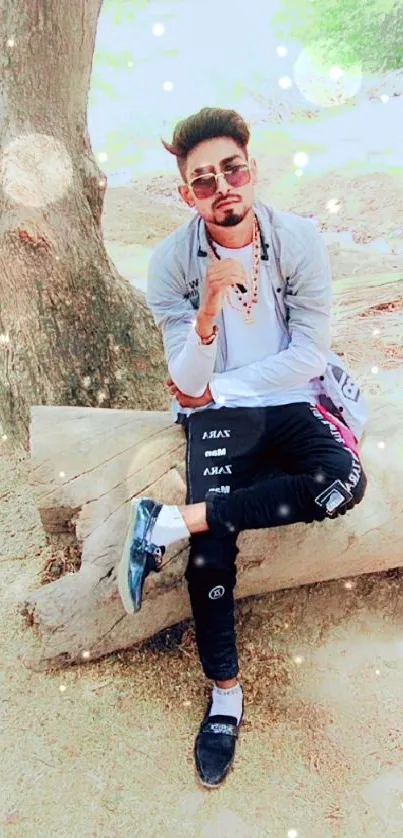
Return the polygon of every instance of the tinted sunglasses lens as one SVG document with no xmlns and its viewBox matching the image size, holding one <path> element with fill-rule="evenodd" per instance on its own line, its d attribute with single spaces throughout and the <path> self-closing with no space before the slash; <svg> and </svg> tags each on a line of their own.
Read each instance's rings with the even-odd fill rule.
<svg viewBox="0 0 403 838">
<path fill-rule="evenodd" d="M 236 187 L 241 187 L 249 183 L 251 178 L 250 172 L 248 168 L 239 167 L 225 174 L 226 179 L 229 185 Z"/>
<path fill-rule="evenodd" d="M 209 198 L 213 196 L 217 189 L 216 178 L 212 175 L 208 175 L 197 178 L 193 183 L 193 190 L 196 197 L 201 200 Z M 223 173 L 228 184 L 236 188 L 241 187 L 249 183 L 251 178 L 250 169 L 247 167 L 240 166 Z"/>
<path fill-rule="evenodd" d="M 201 200 L 211 197 L 216 191 L 216 181 L 215 176 L 207 175 L 199 178 L 193 184 L 193 190 L 196 197 Z"/>
</svg>

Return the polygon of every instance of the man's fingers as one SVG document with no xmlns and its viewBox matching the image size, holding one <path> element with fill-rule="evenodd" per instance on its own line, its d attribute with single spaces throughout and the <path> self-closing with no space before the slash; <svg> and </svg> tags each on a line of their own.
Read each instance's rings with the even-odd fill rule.
<svg viewBox="0 0 403 838">
<path fill-rule="evenodd" d="M 208 275 L 208 280 L 210 281 L 224 278 L 229 280 L 233 277 L 235 279 L 245 275 L 245 271 L 242 266 L 238 263 L 238 269 L 229 268 L 224 266 L 221 267 L 219 263 L 217 267 L 214 265 L 209 268 Z"/>
<path fill-rule="evenodd" d="M 209 277 L 207 279 L 207 289 L 210 290 L 214 288 L 220 289 L 224 289 L 232 285 L 239 284 L 243 284 L 247 283 L 247 275 L 245 272 L 233 273 L 229 275 L 226 272 L 221 275 Z"/>
<path fill-rule="evenodd" d="M 166 386 L 167 386 L 171 394 L 174 395 L 177 391 L 179 392 L 178 388 L 177 387 L 171 378 L 168 378 L 166 382 Z"/>
<path fill-rule="evenodd" d="M 171 378 L 167 378 L 166 384 L 171 395 L 174 396 L 178 397 L 178 394 L 181 394 L 181 392 L 177 386 L 175 384 Z"/>
</svg>

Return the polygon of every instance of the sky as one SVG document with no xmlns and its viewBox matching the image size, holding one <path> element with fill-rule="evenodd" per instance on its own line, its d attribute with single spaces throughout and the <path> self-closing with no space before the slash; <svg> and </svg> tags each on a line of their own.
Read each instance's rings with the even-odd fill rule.
<svg viewBox="0 0 403 838">
<path fill-rule="evenodd" d="M 184 0 L 150 1 L 133 22 L 116 23 L 109 2 L 105 0 L 98 25 L 88 112 L 89 131 L 94 151 L 111 187 L 125 185 L 140 174 L 176 172 L 175 160 L 162 149 L 160 137 L 170 140 L 175 123 L 204 106 L 233 107 L 251 122 L 267 117 L 267 104 L 272 100 L 281 103 L 291 102 L 305 107 L 313 104 L 323 109 L 324 121 L 307 126 L 284 123 L 288 132 L 297 132 L 297 139 L 317 141 L 327 147 L 321 159 L 316 158 L 316 167 L 327 168 L 329 164 L 344 165 L 353 153 L 356 159 L 364 159 L 370 146 L 383 153 L 387 133 L 389 153 L 401 160 L 401 136 L 396 135 L 396 107 L 401 121 L 401 104 L 391 99 L 382 118 L 370 107 L 367 99 L 352 111 L 345 113 L 336 103 L 343 104 L 360 92 L 362 81 L 360 68 L 348 73 L 337 67 L 319 68 L 312 65 L 309 51 L 297 42 L 280 40 L 273 25 L 273 17 L 281 6 L 281 0 L 272 0 L 266 5 L 259 0 Z M 258 100 L 250 95 L 250 91 L 261 94 Z"/>
<path fill-rule="evenodd" d="M 288 44 L 286 56 L 278 54 L 277 49 L 282 46 L 272 28 L 272 17 L 276 10 L 276 2 L 265 5 L 259 0 L 214 2 L 210 0 L 193 0 L 187 3 L 177 0 L 169 3 L 150 2 L 144 10 L 139 12 L 134 22 L 114 23 L 112 14 L 105 4 L 99 18 L 88 116 L 90 134 L 95 152 L 99 151 L 113 130 L 120 139 L 127 135 L 137 147 L 143 170 L 154 169 L 161 158 L 167 168 L 167 155 L 158 148 L 160 135 L 169 136 L 175 123 L 180 119 L 206 105 L 237 108 L 247 120 L 262 111 L 262 106 L 253 101 L 247 91 L 248 86 L 255 90 L 258 85 L 280 97 L 287 93 L 279 87 L 279 79 L 289 74 L 300 48 L 298 44 Z M 97 65 L 103 53 L 122 58 L 123 66 Z M 113 99 L 106 91 L 99 90 L 99 80 L 113 93 Z"/>
</svg>

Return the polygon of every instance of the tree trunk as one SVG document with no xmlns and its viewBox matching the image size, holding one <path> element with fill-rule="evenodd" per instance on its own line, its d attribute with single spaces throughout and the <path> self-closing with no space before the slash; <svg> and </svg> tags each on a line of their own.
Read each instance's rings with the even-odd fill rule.
<svg viewBox="0 0 403 838">
<path fill-rule="evenodd" d="M 117 589 L 116 568 L 125 541 L 129 499 L 143 494 L 170 503 L 183 503 L 185 494 L 184 434 L 167 413 L 99 410 L 77 408 L 35 407 L 32 412 L 31 442 L 33 490 L 44 528 L 53 539 L 58 533 L 80 545 L 81 568 L 26 595 L 21 609 L 29 624 L 34 626 L 41 643 L 27 664 L 39 669 L 68 665 L 126 648 L 190 616 L 190 608 L 184 578 L 187 548 L 185 541 L 171 547 L 166 553 L 162 571 L 147 578 L 142 608 L 137 615 L 125 615 Z M 324 580 L 346 577 L 397 567 L 402 563 L 401 538 L 403 515 L 403 461 L 399 453 L 403 408 L 398 399 L 372 399 L 372 415 L 361 451 L 369 482 L 364 502 L 338 520 L 241 533 L 239 540 L 237 598 Z M 377 447 L 386 440 L 386 447 Z"/>
<path fill-rule="evenodd" d="M 165 410 L 169 402 L 163 386 L 165 370 L 160 337 L 145 304 L 144 296 L 118 274 L 104 249 L 101 222 L 106 179 L 94 159 L 87 130 L 87 103 L 98 18 L 102 0 L 76 0 L 67 3 L 56 0 L 0 0 L 0 21 L 3 43 L 0 80 L 0 363 L 0 420 L 5 432 L 27 445 L 31 404 L 59 404 Z"/>
</svg>

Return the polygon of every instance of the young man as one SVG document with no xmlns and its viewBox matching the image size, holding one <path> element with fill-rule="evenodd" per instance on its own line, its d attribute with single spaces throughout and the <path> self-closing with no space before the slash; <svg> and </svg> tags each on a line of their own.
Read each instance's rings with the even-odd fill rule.
<svg viewBox="0 0 403 838">
<path fill-rule="evenodd" d="M 185 203 L 197 212 L 191 221 L 165 240 L 152 255 L 148 280 L 148 303 L 162 332 L 176 417 L 184 426 L 187 438 L 187 505 L 179 508 L 143 499 L 132 503 L 128 533 L 119 571 L 119 591 L 127 613 L 140 609 L 144 580 L 151 571 L 159 571 L 166 546 L 187 536 L 191 542 L 186 573 L 200 659 L 205 675 L 216 683 L 196 740 L 195 757 L 199 778 L 207 787 L 218 787 L 230 769 L 243 712 L 243 696 L 238 674 L 233 592 L 236 580 L 237 536 L 241 530 L 275 527 L 300 522 L 310 523 L 343 514 L 363 499 L 366 484 L 357 449 L 357 438 L 342 417 L 343 404 L 336 404 L 324 392 L 323 380 L 340 396 L 343 390 L 345 413 L 359 436 L 354 409 L 361 393 L 340 366 L 329 367 L 331 304 L 331 274 L 326 247 L 312 222 L 292 214 L 279 212 L 255 200 L 256 163 L 248 157 L 249 128 L 235 111 L 207 108 L 176 125 L 172 144 L 163 146 L 176 157 L 183 183 L 178 189 Z"/>
</svg>

